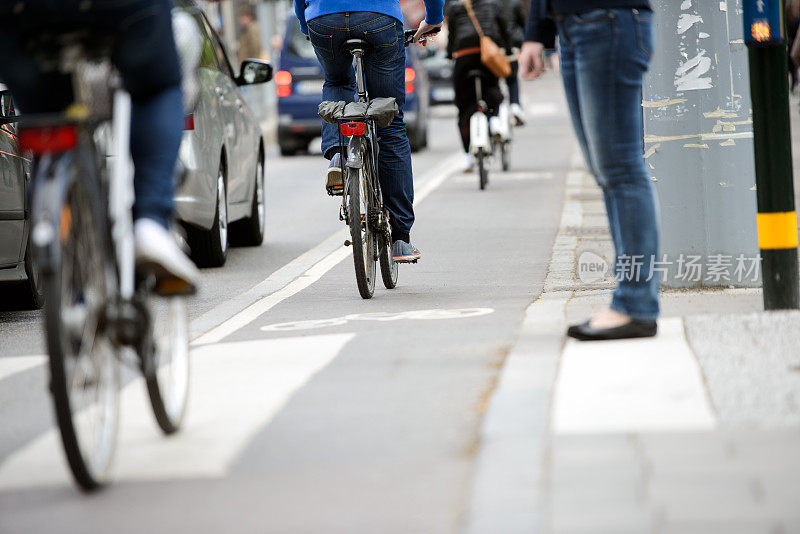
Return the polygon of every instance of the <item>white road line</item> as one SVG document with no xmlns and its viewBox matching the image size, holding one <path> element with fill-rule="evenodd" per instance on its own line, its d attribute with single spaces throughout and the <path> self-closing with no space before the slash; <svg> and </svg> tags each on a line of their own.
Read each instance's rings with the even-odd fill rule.
<svg viewBox="0 0 800 534">
<path fill-rule="evenodd" d="M 257 432 L 265 427 L 300 388 L 335 359 L 354 334 L 342 334 L 237 342 L 193 348 L 189 412 L 183 430 L 165 440 L 156 428 L 142 379 L 132 382 L 123 389 L 120 439 L 115 467 L 115 478 L 122 480 L 159 480 L 224 476 Z M 71 484 L 57 431 L 52 429 L 38 439 L 9 456 L 0 467 L 0 490 Z"/>
<path fill-rule="evenodd" d="M 659 321 L 660 331 L 656 338 L 595 343 L 568 342 L 562 356 L 561 368 L 557 382 L 553 411 L 553 430 L 557 434 L 612 433 L 623 432 L 708 430 L 716 427 L 716 421 L 708 400 L 697 361 L 686 340 L 682 318 L 672 318 Z"/>
<path fill-rule="evenodd" d="M 0 359 L 0 381 L 14 374 L 20 373 L 43 364 L 46 362 L 46 356 L 35 355 L 33 356 L 5 357 Z"/>
<path fill-rule="evenodd" d="M 248 324 L 278 304 L 310 286 L 343 260 L 351 254 L 350 249 L 343 246 L 339 246 L 299 276 L 280 289 L 265 296 L 216 326 L 194 340 L 195 345 L 216 343 Z M 458 166 L 461 158 L 461 154 L 455 154 L 438 164 L 431 172 L 431 176 L 418 190 L 415 195 L 415 206 L 419 203 L 444 182 Z M 331 237 L 326 242 L 338 236 L 342 243 L 347 232 L 343 230 Z"/>
</svg>

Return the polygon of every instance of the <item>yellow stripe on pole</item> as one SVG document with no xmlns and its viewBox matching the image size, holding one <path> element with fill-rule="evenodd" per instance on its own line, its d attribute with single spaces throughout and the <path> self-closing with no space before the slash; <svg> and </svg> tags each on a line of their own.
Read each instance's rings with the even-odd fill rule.
<svg viewBox="0 0 800 534">
<path fill-rule="evenodd" d="M 757 218 L 758 232 L 760 249 L 764 250 L 779 249 L 790 249 L 798 247 L 798 237 L 797 216 L 795 211 L 788 212 L 758 213 Z"/>
</svg>

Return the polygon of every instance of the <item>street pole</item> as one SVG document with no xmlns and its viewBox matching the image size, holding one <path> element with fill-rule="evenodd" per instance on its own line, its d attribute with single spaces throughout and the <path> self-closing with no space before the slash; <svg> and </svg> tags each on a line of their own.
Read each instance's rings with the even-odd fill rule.
<svg viewBox="0 0 800 534">
<path fill-rule="evenodd" d="M 768 310 L 800 308 L 800 284 L 798 273 L 798 235 L 794 196 L 788 85 L 787 46 L 784 35 L 784 0 L 744 0 L 744 34 L 749 53 L 758 213 L 757 217 L 759 242 L 761 251 L 764 307 Z"/>
</svg>

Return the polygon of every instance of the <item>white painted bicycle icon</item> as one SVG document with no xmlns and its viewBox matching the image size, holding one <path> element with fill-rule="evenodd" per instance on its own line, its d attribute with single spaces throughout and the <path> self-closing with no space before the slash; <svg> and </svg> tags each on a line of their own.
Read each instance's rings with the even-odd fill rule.
<svg viewBox="0 0 800 534">
<path fill-rule="evenodd" d="M 382 312 L 354 314 L 336 318 L 299 321 L 280 323 L 261 327 L 261 331 L 287 331 L 317 329 L 343 325 L 351 321 L 374 321 L 383 322 L 405 320 L 436 320 L 468 318 L 488 315 L 496 311 L 491 308 L 463 308 L 446 310 L 442 309 L 418 310 L 392 313 Z"/>
</svg>

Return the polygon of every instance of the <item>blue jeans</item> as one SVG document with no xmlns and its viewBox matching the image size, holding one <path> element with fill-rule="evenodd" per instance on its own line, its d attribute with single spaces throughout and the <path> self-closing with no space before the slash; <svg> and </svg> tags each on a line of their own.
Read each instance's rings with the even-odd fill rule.
<svg viewBox="0 0 800 534">
<path fill-rule="evenodd" d="M 562 76 L 576 134 L 588 167 L 602 189 L 612 238 L 617 256 L 614 269 L 618 284 L 613 296 L 611 308 L 634 318 L 645 320 L 655 319 L 659 312 L 658 294 L 659 278 L 652 270 L 659 244 L 657 199 L 643 159 L 642 82 L 653 47 L 652 12 L 633 9 L 597 9 L 578 15 L 569 15 L 558 22 Z"/>
<path fill-rule="evenodd" d="M 183 130 L 183 109 L 181 89 L 181 72 L 172 31 L 170 0 L 94 0 L 88 10 L 82 7 L 82 0 L 24 0 L 20 2 L 0 2 L 0 49 L 4 50 L 4 58 L 0 65 L 0 79 L 8 85 L 22 113 L 53 113 L 63 111 L 73 100 L 70 78 L 56 72 L 41 72 L 38 64 L 21 41 L 21 34 L 36 35 L 46 30 L 59 29 L 88 28 L 94 31 L 113 34 L 116 39 L 112 59 L 132 97 L 131 149 L 135 170 L 135 203 L 133 208 L 134 218 L 149 217 L 167 226 L 171 223 L 173 213 L 174 171 Z"/>
<path fill-rule="evenodd" d="M 351 12 L 324 15 L 308 21 L 309 35 L 317 56 L 325 71 L 323 99 L 327 101 L 354 101 L 356 96 L 356 86 L 352 55 L 340 51 L 341 44 L 347 39 L 358 38 L 366 40 L 373 46 L 372 52 L 364 58 L 364 70 L 367 90 L 370 97 L 394 97 L 402 111 L 405 102 L 405 57 L 403 24 L 391 16 L 368 12 Z M 388 127 L 378 129 L 379 143 L 379 173 L 384 203 L 391 215 L 393 239 L 410 240 L 410 233 L 414 220 L 413 200 L 414 193 L 410 146 L 401 112 Z M 336 126 L 324 122 L 322 132 L 322 151 L 329 160 L 339 148 L 339 134 Z"/>
</svg>

